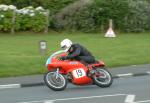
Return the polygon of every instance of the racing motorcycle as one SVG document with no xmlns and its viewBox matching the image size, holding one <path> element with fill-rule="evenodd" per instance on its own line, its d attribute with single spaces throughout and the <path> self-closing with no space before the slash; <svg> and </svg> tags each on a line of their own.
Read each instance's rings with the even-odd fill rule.
<svg viewBox="0 0 150 103">
<path fill-rule="evenodd" d="M 44 81 L 47 86 L 51 89 L 55 91 L 59 91 L 64 90 L 67 86 L 68 82 L 69 82 L 75 85 L 90 85 L 94 84 L 100 87 L 108 87 L 112 84 L 113 80 L 111 73 L 106 69 L 105 70 L 105 65 L 103 61 L 99 61 L 93 64 L 89 64 L 89 66 L 87 66 L 92 68 L 92 75 L 89 76 L 90 72 L 89 73 L 89 68 L 83 64 L 78 61 L 74 60 L 60 60 L 60 57 L 63 56 L 68 55 L 62 50 L 54 53 L 47 59 L 46 66 L 48 70 L 48 71 L 44 76 Z"/>
</svg>

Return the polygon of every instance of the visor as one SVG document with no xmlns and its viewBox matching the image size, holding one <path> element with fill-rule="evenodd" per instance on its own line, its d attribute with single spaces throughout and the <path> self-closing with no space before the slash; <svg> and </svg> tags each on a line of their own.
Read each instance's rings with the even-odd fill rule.
<svg viewBox="0 0 150 103">
<path fill-rule="evenodd" d="M 66 46 L 64 46 L 60 48 L 66 52 L 68 52 L 69 49 L 71 49 Z"/>
<path fill-rule="evenodd" d="M 65 46 L 61 47 L 62 50 L 66 50 L 67 48 L 67 46 Z"/>
</svg>

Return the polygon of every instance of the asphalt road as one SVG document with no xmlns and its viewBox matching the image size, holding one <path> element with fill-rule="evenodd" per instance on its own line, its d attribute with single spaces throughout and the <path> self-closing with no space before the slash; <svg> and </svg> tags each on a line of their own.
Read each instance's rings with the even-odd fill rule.
<svg viewBox="0 0 150 103">
<path fill-rule="evenodd" d="M 63 91 L 53 91 L 48 88 L 45 86 L 29 87 L 25 88 L 7 89 L 1 89 L 0 92 L 0 103 L 134 103 L 150 103 L 150 75 L 146 75 L 148 76 L 133 77 L 127 78 L 123 78 L 115 79 L 113 84 L 111 87 L 107 88 L 101 88 L 94 85 L 90 86 L 76 86 L 69 84 L 67 88 Z"/>
</svg>

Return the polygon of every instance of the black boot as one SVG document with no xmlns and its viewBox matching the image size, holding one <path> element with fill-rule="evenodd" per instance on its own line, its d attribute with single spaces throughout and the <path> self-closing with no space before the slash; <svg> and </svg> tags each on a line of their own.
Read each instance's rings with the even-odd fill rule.
<svg viewBox="0 0 150 103">
<path fill-rule="evenodd" d="M 92 67 L 88 66 L 85 66 L 89 69 L 88 70 L 87 76 L 91 77 L 92 76 L 96 73 L 95 72 Z"/>
</svg>

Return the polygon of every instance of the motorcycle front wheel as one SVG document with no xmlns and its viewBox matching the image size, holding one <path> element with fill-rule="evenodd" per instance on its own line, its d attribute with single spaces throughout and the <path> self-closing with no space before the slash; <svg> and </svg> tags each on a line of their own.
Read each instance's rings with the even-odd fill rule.
<svg viewBox="0 0 150 103">
<path fill-rule="evenodd" d="M 63 77 L 65 76 L 59 73 L 57 77 L 56 78 L 56 74 L 55 76 L 56 72 L 47 72 L 44 76 L 44 81 L 47 86 L 51 89 L 55 91 L 60 91 L 65 89 L 67 85 L 67 81 L 65 77 Z"/>
<path fill-rule="evenodd" d="M 113 79 L 111 74 L 107 69 L 103 68 L 96 68 L 95 70 L 95 74 L 93 76 L 93 80 L 96 85 L 100 87 L 104 87 L 103 88 L 111 86 L 113 82 Z"/>
</svg>

